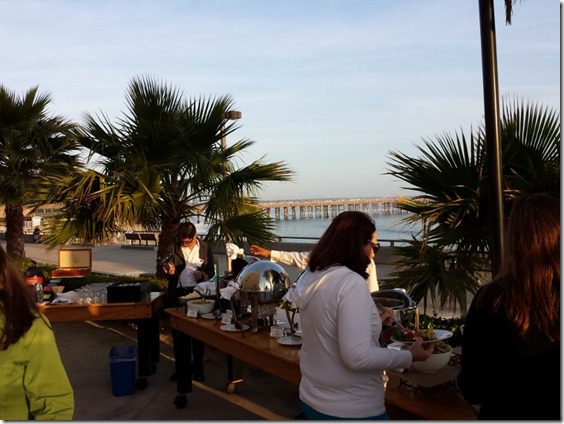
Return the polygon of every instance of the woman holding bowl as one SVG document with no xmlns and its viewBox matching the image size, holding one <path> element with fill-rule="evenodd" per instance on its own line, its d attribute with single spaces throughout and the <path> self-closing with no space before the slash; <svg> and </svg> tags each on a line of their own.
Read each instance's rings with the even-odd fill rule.
<svg viewBox="0 0 564 424">
<path fill-rule="evenodd" d="M 300 368 L 302 376 L 299 389 L 299 394 L 304 414 L 309 419 L 387 419 L 384 400 L 383 369 L 408 368 L 412 362 L 426 360 L 432 353 L 432 344 L 424 348 L 420 338 L 406 350 L 394 350 L 381 347 L 378 340 L 382 329 L 382 322 L 366 283 L 366 271 L 368 264 L 373 257 L 377 239 L 376 226 L 369 216 L 361 212 L 348 211 L 340 214 L 332 222 L 310 254 L 308 267 L 296 282 L 296 303 L 300 310 L 303 335 L 300 353 Z"/>
</svg>

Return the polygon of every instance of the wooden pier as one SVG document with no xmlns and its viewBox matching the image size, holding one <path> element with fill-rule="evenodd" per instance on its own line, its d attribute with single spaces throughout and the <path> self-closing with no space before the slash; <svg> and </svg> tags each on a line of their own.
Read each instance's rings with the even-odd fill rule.
<svg viewBox="0 0 564 424">
<path fill-rule="evenodd" d="M 383 214 L 400 213 L 402 212 L 397 206 L 400 197 L 381 197 L 379 198 L 357 198 L 335 199 L 290 200 L 265 201 L 259 202 L 257 206 L 263 210 L 269 216 L 277 220 L 324 218 L 332 218 L 345 211 L 361 211 L 372 215 L 377 214 Z"/>
</svg>

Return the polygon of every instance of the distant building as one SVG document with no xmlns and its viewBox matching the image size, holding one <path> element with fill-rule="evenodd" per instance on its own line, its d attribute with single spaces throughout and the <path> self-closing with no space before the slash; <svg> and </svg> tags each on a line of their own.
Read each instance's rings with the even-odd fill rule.
<svg viewBox="0 0 564 424">
<path fill-rule="evenodd" d="M 33 232 L 34 228 L 43 226 L 49 219 L 57 214 L 61 208 L 60 204 L 52 203 L 54 204 L 47 204 L 43 205 L 33 212 L 31 207 L 24 208 L 24 232 Z M 2 204 L 0 207 L 0 231 L 5 231 L 6 225 L 5 208 Z"/>
</svg>

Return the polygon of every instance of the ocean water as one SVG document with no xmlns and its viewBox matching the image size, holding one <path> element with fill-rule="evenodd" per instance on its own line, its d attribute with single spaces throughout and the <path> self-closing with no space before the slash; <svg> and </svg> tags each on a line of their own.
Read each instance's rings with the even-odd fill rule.
<svg viewBox="0 0 564 424">
<path fill-rule="evenodd" d="M 282 241 L 316 242 L 317 240 L 300 239 L 300 237 L 314 238 L 318 239 L 330 224 L 332 219 L 313 218 L 311 219 L 292 219 L 275 221 L 276 227 L 274 231 L 277 236 L 282 237 Z M 371 215 L 375 222 L 379 239 L 384 240 L 408 240 L 420 230 L 420 225 L 416 226 L 402 222 L 409 214 L 381 214 Z"/>
</svg>

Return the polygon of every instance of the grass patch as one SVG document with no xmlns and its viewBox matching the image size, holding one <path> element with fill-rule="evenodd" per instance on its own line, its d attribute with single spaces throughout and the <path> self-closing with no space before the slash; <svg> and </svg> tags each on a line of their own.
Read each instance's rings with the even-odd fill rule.
<svg viewBox="0 0 564 424">
<path fill-rule="evenodd" d="M 64 292 L 74 290 L 88 284 L 96 283 L 119 282 L 149 281 L 151 285 L 151 291 L 166 291 L 168 281 L 163 279 L 159 279 L 153 276 L 141 276 L 137 277 L 129 276 L 118 276 L 109 274 L 91 273 L 83 277 L 77 278 L 63 278 L 59 284 L 65 287 Z M 51 279 L 51 272 L 58 267 L 53 264 L 39 263 L 27 258 L 25 258 L 15 263 L 25 277 L 25 271 L 32 266 L 40 267 L 44 272 L 44 274 L 49 282 Z"/>
</svg>

